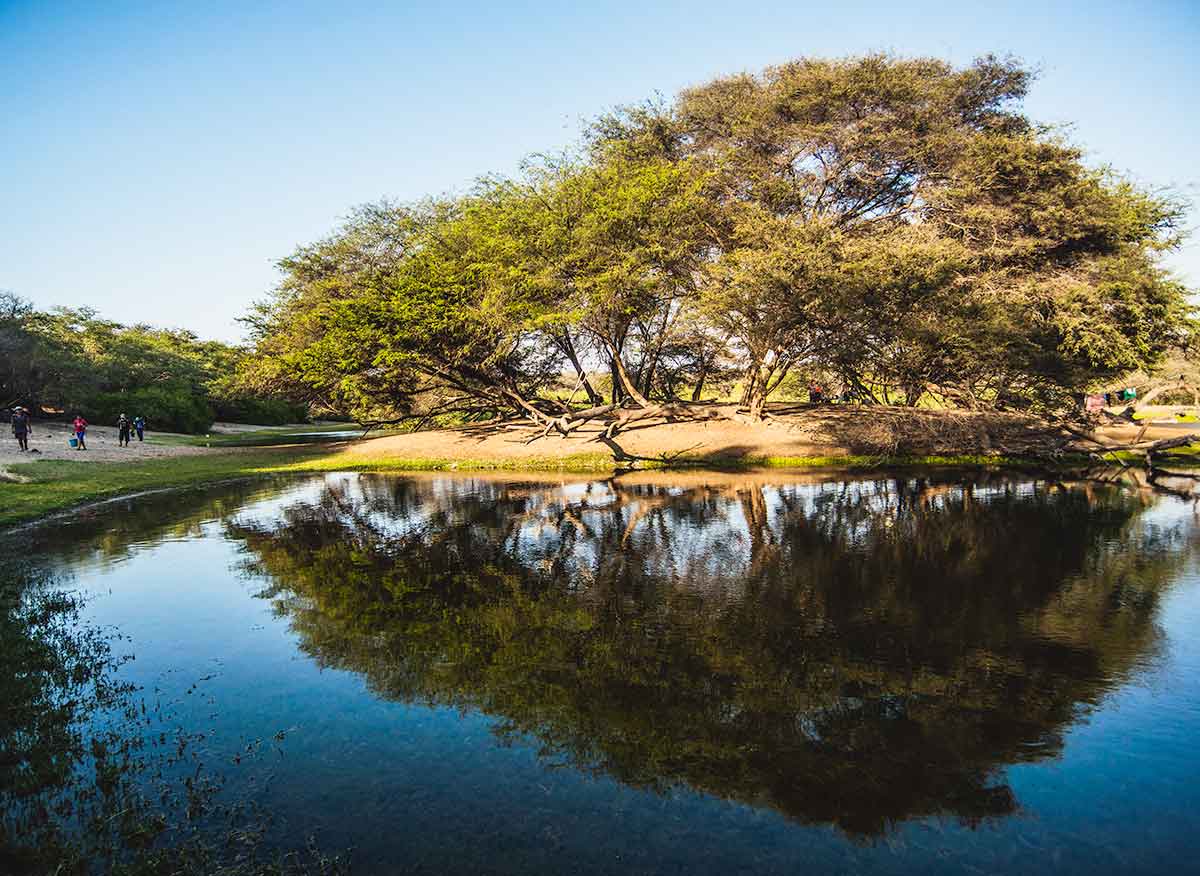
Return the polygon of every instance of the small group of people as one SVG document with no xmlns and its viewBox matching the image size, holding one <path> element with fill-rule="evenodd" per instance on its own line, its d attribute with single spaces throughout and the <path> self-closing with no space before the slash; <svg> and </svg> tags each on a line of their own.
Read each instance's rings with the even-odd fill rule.
<svg viewBox="0 0 1200 876">
<path fill-rule="evenodd" d="M 132 434 L 136 433 L 138 441 L 143 441 L 146 422 L 144 418 L 139 415 L 131 420 L 126 413 L 121 413 L 117 423 L 119 443 L 120 446 L 126 446 L 130 444 Z M 86 433 L 89 424 L 82 415 L 77 415 L 73 422 L 74 444 L 76 450 L 87 450 L 86 441 Z"/>
<path fill-rule="evenodd" d="M 21 451 L 29 451 L 29 440 L 32 435 L 32 419 L 28 408 L 16 406 L 11 409 L 10 419 L 12 434 L 17 441 Z M 135 433 L 139 442 L 144 441 L 146 422 L 145 418 L 139 415 L 131 419 L 123 412 L 117 421 L 119 445 L 128 447 Z M 77 415 L 71 425 L 72 445 L 76 450 L 87 450 L 86 439 L 89 422 L 81 415 Z"/>
<path fill-rule="evenodd" d="M 140 415 L 130 420 L 125 413 L 122 413 L 118 420 L 118 424 L 119 446 L 128 446 L 131 440 L 131 434 L 136 432 L 137 438 L 139 442 L 144 441 L 145 419 Z"/>
<path fill-rule="evenodd" d="M 849 404 L 855 402 L 855 394 L 847 387 L 841 392 L 829 392 L 819 384 L 813 383 L 809 385 L 808 392 L 810 403 L 817 404 L 829 404 L 836 403 Z"/>
</svg>

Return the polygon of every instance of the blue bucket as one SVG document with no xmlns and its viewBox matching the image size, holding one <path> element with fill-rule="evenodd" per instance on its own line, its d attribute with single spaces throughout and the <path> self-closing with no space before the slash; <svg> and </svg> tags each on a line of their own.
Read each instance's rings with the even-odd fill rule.
<svg viewBox="0 0 1200 876">
<path fill-rule="evenodd" d="M 78 438 L 76 437 L 71 437 L 69 440 L 69 446 L 73 448 L 77 448 L 79 443 Z"/>
</svg>

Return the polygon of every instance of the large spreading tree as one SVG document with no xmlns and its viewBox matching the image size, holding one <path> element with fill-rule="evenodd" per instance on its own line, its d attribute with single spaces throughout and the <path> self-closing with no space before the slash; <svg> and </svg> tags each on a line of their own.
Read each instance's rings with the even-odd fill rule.
<svg viewBox="0 0 1200 876">
<path fill-rule="evenodd" d="M 718 376 L 733 376 L 739 393 L 724 413 L 757 419 L 790 374 L 823 375 L 863 402 L 917 404 L 929 396 L 965 407 L 1061 407 L 1070 394 L 1155 365 L 1167 350 L 1188 344 L 1191 315 L 1186 291 L 1158 262 L 1180 239 L 1181 205 L 1084 163 L 1082 151 L 1020 112 L 1031 74 L 1016 61 L 987 57 L 961 69 L 938 60 L 873 55 L 841 60 L 806 59 L 689 88 L 672 101 L 622 109 L 596 121 L 578 155 L 530 161 L 515 178 L 486 178 L 468 196 L 411 206 L 380 205 L 361 209 L 339 232 L 281 262 L 285 280 L 252 319 L 260 355 L 248 375 L 257 386 L 291 391 L 328 408 L 373 421 L 452 411 L 487 416 L 512 412 L 566 431 L 587 417 L 689 416 Z"/>
</svg>

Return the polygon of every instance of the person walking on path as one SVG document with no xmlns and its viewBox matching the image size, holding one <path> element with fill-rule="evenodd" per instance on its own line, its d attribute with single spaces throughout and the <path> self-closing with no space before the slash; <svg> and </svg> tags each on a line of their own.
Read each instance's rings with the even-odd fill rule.
<svg viewBox="0 0 1200 876">
<path fill-rule="evenodd" d="M 77 443 L 76 450 L 86 450 L 85 438 L 86 430 L 88 423 L 81 415 L 77 415 L 73 423 L 73 428 Z"/>
<path fill-rule="evenodd" d="M 145 425 L 145 418 L 139 415 L 133 421 L 133 425 L 136 431 L 139 442 L 143 441 Z"/>
<path fill-rule="evenodd" d="M 28 438 L 31 431 L 31 421 L 28 412 L 23 407 L 18 407 L 13 410 L 11 423 L 13 434 L 18 442 L 21 451 L 28 451 Z"/>
<path fill-rule="evenodd" d="M 119 441 L 119 446 L 125 447 L 129 446 L 131 433 L 131 422 L 125 413 L 121 413 L 118 421 Z"/>
</svg>

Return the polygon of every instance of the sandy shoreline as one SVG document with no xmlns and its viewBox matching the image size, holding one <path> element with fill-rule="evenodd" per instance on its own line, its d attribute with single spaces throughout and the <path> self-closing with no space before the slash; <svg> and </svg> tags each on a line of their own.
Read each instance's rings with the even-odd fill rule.
<svg viewBox="0 0 1200 876">
<path fill-rule="evenodd" d="M 655 458 L 677 455 L 710 460 L 716 465 L 747 460 L 855 456 L 986 455 L 1019 453 L 1035 437 L 1039 423 L 1021 416 L 990 413 L 826 406 L 786 412 L 761 425 L 718 419 L 636 426 L 617 435 L 617 444 L 628 455 Z M 554 467 L 580 458 L 611 459 L 613 449 L 600 440 L 601 424 L 587 424 L 566 439 L 556 434 L 537 438 L 539 430 L 509 422 L 330 443 L 325 446 L 352 467 L 389 460 L 492 463 L 507 467 Z M 68 445 L 71 430 L 68 423 L 39 421 L 34 423 L 29 453 L 21 452 L 6 423 L 0 433 L 0 466 L 51 459 L 87 462 L 125 462 L 226 452 L 231 448 L 209 448 L 153 441 L 160 433 L 148 433 L 149 440 L 120 447 L 115 426 L 90 426 L 87 435 L 88 451 L 75 450 Z M 1124 442 L 1136 440 L 1142 428 L 1122 425 L 1099 430 L 1108 439 Z M 1143 439 L 1178 437 L 1192 431 L 1187 426 L 1148 426 Z M 213 434 L 270 430 L 233 424 L 214 424 Z"/>
<path fill-rule="evenodd" d="M 130 462 L 140 460 L 213 452 L 207 448 L 140 442 L 135 437 L 127 448 L 119 446 L 117 427 L 101 426 L 89 426 L 86 437 L 87 451 L 72 449 L 68 443 L 72 433 L 70 424 L 61 422 L 34 421 L 29 442 L 30 452 L 21 452 L 8 423 L 0 425 L 0 466 L 46 459 L 65 459 L 88 462 Z"/>
<path fill-rule="evenodd" d="M 750 460 L 853 456 L 981 455 L 1015 452 L 1035 441 L 1039 424 L 1024 416 L 962 411 L 926 411 L 895 408 L 866 408 L 836 405 L 779 410 L 766 423 L 752 424 L 723 419 L 637 425 L 619 433 L 615 443 L 630 456 L 657 458 L 679 455 L 720 464 Z M 600 439 L 604 424 L 591 422 L 565 438 L 555 433 L 537 438 L 540 430 L 518 425 L 482 425 L 453 430 L 421 432 L 348 443 L 342 448 L 345 458 L 356 463 L 390 459 L 472 461 L 492 461 L 514 465 L 545 463 L 552 465 L 579 456 L 612 457 L 612 449 Z"/>
</svg>

